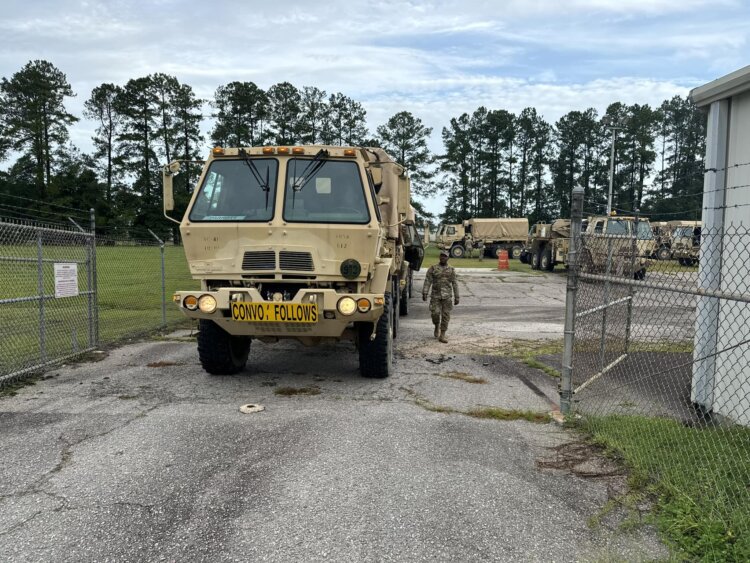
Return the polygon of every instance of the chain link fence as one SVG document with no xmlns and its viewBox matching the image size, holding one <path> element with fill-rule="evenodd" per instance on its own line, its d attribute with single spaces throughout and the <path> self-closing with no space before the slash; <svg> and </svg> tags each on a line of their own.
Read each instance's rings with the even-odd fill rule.
<svg viewBox="0 0 750 563">
<path fill-rule="evenodd" d="M 659 495 L 684 500 L 685 522 L 707 522 L 721 530 L 726 544 L 741 551 L 720 556 L 736 560 L 736 553 L 750 554 L 750 230 L 742 225 L 711 231 L 697 227 L 684 229 L 668 260 L 655 260 L 647 237 L 638 237 L 638 217 L 630 219 L 632 229 L 622 234 L 609 234 L 606 225 L 599 232 L 590 224 L 581 232 L 581 205 L 574 205 L 572 250 L 568 275 L 568 299 L 566 315 L 566 342 L 561 390 L 561 407 L 577 419 L 601 443 L 622 457 L 636 475 L 658 485 Z M 680 531 L 679 541 L 703 535 L 689 529 Z"/>
<path fill-rule="evenodd" d="M 182 247 L 165 244 L 154 235 L 149 239 L 135 239 L 94 235 L 77 224 L 70 226 L 0 218 L 0 343 L 0 386 L 48 366 L 93 350 L 100 346 L 145 334 L 156 329 L 187 321 L 177 308 L 171 305 L 171 294 L 178 289 L 194 288 L 198 285 L 190 276 Z"/>
</svg>

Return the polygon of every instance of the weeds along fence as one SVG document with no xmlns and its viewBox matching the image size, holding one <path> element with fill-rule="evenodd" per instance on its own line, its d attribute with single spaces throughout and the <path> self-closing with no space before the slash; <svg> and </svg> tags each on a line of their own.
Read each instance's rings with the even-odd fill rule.
<svg viewBox="0 0 750 563">
<path fill-rule="evenodd" d="M 720 230 L 696 230 L 684 242 L 688 250 L 694 244 L 694 255 L 677 252 L 674 260 L 644 260 L 646 242 L 635 235 L 581 234 L 581 204 L 574 200 L 572 227 L 574 242 L 570 258 L 561 404 L 566 413 L 580 417 L 580 424 L 604 444 L 620 454 L 636 474 L 658 485 L 660 494 L 688 499 L 685 510 L 694 511 L 692 522 L 713 518 L 730 538 L 727 545 L 743 545 L 741 553 L 750 555 L 750 230 L 745 226 L 727 226 Z"/>
<path fill-rule="evenodd" d="M 63 225 L 0 218 L 0 366 L 0 386 L 56 363 L 81 355 L 100 346 L 170 325 L 185 319 L 171 304 L 173 290 L 194 287 L 196 283 L 190 277 L 182 248 L 165 244 L 154 235 L 151 239 L 130 239 L 95 236 L 92 222 L 86 229 L 77 224 Z"/>
</svg>

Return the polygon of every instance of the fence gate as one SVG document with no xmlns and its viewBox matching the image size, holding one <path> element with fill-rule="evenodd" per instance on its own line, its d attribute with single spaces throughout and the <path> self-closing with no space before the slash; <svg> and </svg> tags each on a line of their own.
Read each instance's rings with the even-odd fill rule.
<svg viewBox="0 0 750 563">
<path fill-rule="evenodd" d="M 703 229 L 700 223 L 676 225 L 671 234 L 670 259 L 655 260 L 656 250 L 649 224 L 635 217 L 618 221 L 626 234 L 597 233 L 600 218 L 582 234 L 582 188 L 576 188 L 573 193 L 563 366 L 560 397 L 563 412 L 576 418 L 586 429 L 615 447 L 634 465 L 689 498 L 714 500 L 704 492 L 722 489 L 719 505 L 712 504 L 710 509 L 729 518 L 732 510 L 750 505 L 750 295 L 750 232 L 746 225 L 726 225 L 720 229 Z M 686 481 L 673 472 L 673 468 L 689 461 L 695 476 Z M 648 228 L 630 228 L 640 223 Z"/>
<path fill-rule="evenodd" d="M 94 234 L 75 227 L 70 228 L 4 219 L 0 219 L 0 344 L 0 385 L 51 364 L 93 349 L 97 346 L 98 338 L 96 307 L 96 246 Z"/>
</svg>

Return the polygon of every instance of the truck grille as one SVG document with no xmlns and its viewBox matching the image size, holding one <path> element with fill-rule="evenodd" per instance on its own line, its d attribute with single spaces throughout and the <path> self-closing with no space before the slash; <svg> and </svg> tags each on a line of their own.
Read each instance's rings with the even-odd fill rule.
<svg viewBox="0 0 750 563">
<path fill-rule="evenodd" d="M 242 270 L 274 270 L 276 265 L 275 256 L 275 251 L 249 251 L 244 253 L 242 265 Z"/>
<path fill-rule="evenodd" d="M 280 270 L 306 271 L 313 271 L 314 267 L 311 253 L 307 252 L 283 251 L 279 252 Z"/>
</svg>

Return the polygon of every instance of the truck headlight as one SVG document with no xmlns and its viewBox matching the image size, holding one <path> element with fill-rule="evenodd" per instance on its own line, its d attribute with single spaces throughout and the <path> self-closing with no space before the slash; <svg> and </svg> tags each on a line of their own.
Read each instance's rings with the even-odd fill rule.
<svg viewBox="0 0 750 563">
<path fill-rule="evenodd" d="M 354 314 L 357 308 L 357 303 L 353 298 L 349 297 L 343 297 L 338 301 L 337 306 L 337 310 L 343 315 L 348 316 Z"/>
<path fill-rule="evenodd" d="M 204 295 L 199 298 L 198 303 L 198 307 L 202 313 L 212 313 L 216 310 L 217 306 L 216 300 L 213 296 L 209 295 Z"/>
</svg>

